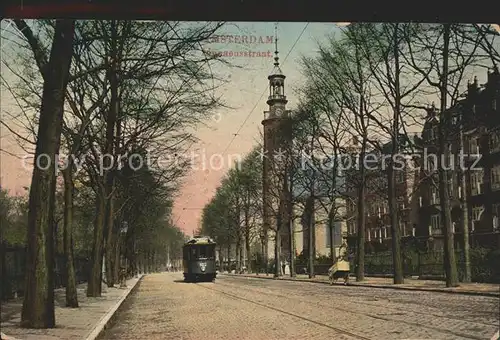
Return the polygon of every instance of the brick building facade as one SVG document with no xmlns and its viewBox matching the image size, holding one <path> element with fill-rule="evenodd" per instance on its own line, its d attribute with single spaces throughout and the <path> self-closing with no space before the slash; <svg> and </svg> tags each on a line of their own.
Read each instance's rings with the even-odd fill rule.
<svg viewBox="0 0 500 340">
<path fill-rule="evenodd" d="M 453 227 L 455 232 L 455 246 L 460 249 L 463 236 L 462 207 L 468 208 L 470 240 L 471 246 L 500 247 L 499 220 L 500 215 L 500 114 L 497 104 L 500 98 L 500 77 L 498 70 L 488 73 L 487 84 L 478 85 L 477 77 L 469 86 L 466 95 L 452 108 L 444 114 L 447 120 L 449 149 L 453 157 L 454 164 L 450 164 L 448 190 L 452 212 Z M 417 236 L 426 240 L 427 249 L 441 249 L 443 245 L 442 226 L 440 212 L 440 200 L 436 177 L 428 168 L 432 154 L 436 153 L 437 137 L 437 129 L 439 122 L 439 115 L 436 109 L 433 107 L 428 109 L 420 143 L 424 154 L 421 158 L 421 164 L 418 213 L 419 217 Z M 465 176 L 466 188 L 462 188 L 462 176 Z M 465 204 L 462 196 L 465 195 Z"/>
</svg>

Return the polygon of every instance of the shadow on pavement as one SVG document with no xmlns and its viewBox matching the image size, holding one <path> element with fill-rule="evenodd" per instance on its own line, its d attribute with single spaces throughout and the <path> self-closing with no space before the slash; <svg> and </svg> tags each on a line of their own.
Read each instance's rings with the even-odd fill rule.
<svg viewBox="0 0 500 340">
<path fill-rule="evenodd" d="M 181 279 L 177 279 L 179 280 L 175 280 L 172 282 L 177 283 L 191 284 L 208 283 L 214 283 L 215 281 L 185 281 Z"/>
</svg>

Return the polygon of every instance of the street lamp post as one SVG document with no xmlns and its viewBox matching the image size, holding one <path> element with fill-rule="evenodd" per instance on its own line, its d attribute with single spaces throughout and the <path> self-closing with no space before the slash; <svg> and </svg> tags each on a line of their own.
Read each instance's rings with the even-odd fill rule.
<svg viewBox="0 0 500 340">
<path fill-rule="evenodd" d="M 126 281 L 126 267 L 127 263 L 126 262 L 127 260 L 125 256 L 121 255 L 124 257 L 125 257 L 125 261 L 121 261 L 123 265 L 123 262 L 125 262 L 123 267 L 122 265 L 121 267 L 121 281 L 120 288 L 127 288 Z M 126 246 L 125 242 L 125 236 L 128 230 L 128 224 L 125 220 L 125 223 L 124 221 L 120 230 L 120 234 L 123 235 L 123 239 L 122 240 Z"/>
</svg>

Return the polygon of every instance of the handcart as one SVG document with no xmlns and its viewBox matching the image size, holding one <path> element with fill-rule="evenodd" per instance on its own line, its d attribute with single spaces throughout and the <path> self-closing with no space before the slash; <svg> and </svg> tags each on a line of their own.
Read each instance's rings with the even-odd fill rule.
<svg viewBox="0 0 500 340">
<path fill-rule="evenodd" d="M 330 284 L 332 285 L 337 282 L 338 278 L 343 278 L 344 280 L 344 285 L 348 285 L 347 284 L 349 280 L 350 267 L 350 263 L 347 261 L 343 260 L 339 260 L 333 264 L 329 269 L 328 273 L 329 279 Z"/>
</svg>

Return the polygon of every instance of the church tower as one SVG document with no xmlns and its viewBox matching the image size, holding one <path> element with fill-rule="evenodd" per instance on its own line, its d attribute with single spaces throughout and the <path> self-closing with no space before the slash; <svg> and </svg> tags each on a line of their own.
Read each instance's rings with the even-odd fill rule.
<svg viewBox="0 0 500 340">
<path fill-rule="evenodd" d="M 285 76 L 280 69 L 276 33 L 275 38 L 275 49 L 274 68 L 268 77 L 269 83 L 269 94 L 267 102 L 269 110 L 264 112 L 264 120 L 262 121 L 264 138 L 263 179 L 263 229 L 264 245 L 268 244 L 269 236 L 276 240 L 280 246 L 280 255 L 277 262 L 285 260 L 289 261 L 290 257 L 291 241 L 287 219 L 289 196 L 287 169 L 289 150 L 291 143 L 291 126 L 290 113 L 286 108 L 287 100 L 285 94 Z M 269 258 L 267 246 L 264 246 L 264 259 Z M 274 233 L 277 228 L 280 233 Z"/>
</svg>

